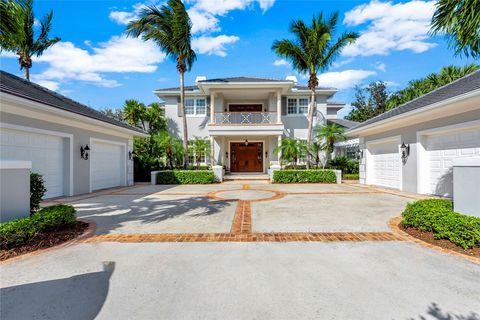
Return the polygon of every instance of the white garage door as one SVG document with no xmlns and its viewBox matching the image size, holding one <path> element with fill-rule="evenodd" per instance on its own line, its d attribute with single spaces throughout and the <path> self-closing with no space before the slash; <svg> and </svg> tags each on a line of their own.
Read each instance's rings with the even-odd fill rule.
<svg viewBox="0 0 480 320">
<path fill-rule="evenodd" d="M 125 160 L 124 147 L 121 145 L 97 141 L 93 141 L 90 147 L 91 175 L 92 190 L 102 189 L 116 187 L 124 185 L 125 175 Z"/>
<path fill-rule="evenodd" d="M 428 185 L 428 193 L 435 195 L 453 197 L 453 160 L 458 158 L 476 156 L 480 156 L 480 128 L 459 132 L 427 137 L 425 149 L 427 150 L 427 172 L 426 177 Z"/>
<path fill-rule="evenodd" d="M 371 172 L 367 172 L 367 176 L 370 175 L 369 182 L 367 183 L 391 188 L 400 189 L 401 157 L 400 158 L 398 143 L 390 141 L 385 143 L 377 144 L 373 144 L 368 146 L 371 162 L 367 169 Z"/>
<path fill-rule="evenodd" d="M 2 159 L 23 160 L 32 161 L 32 171 L 43 175 L 47 191 L 44 198 L 58 197 L 64 195 L 64 180 L 66 173 L 64 170 L 64 138 L 56 136 L 2 128 L 0 131 L 1 135 L 0 156 Z"/>
</svg>

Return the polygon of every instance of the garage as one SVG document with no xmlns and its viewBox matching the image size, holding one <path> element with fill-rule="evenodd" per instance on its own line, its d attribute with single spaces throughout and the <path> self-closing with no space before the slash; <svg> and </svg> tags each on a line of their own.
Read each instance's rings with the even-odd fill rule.
<svg viewBox="0 0 480 320">
<path fill-rule="evenodd" d="M 91 182 L 91 191 L 96 190 L 122 186 L 126 185 L 126 160 L 125 145 L 118 143 L 101 140 L 92 139 L 90 148 Z"/>
<path fill-rule="evenodd" d="M 372 142 L 368 144 L 368 152 L 367 165 L 369 169 L 367 177 L 368 183 L 371 184 L 390 188 L 399 189 L 401 188 L 401 158 L 399 152 L 399 144 L 397 140 L 385 140 L 377 142 Z"/>
<path fill-rule="evenodd" d="M 67 167 L 65 164 L 65 146 L 67 143 L 66 138 L 60 136 L 4 128 L 0 128 L 1 139 L 0 146 L 1 154 L 0 158 L 14 160 L 23 160 L 32 162 L 32 171 L 43 175 L 47 191 L 44 198 L 51 198 L 65 195 L 65 181 L 68 181 Z"/>
<path fill-rule="evenodd" d="M 454 132 L 427 136 L 425 140 L 426 160 L 427 167 L 425 176 L 427 193 L 434 195 L 452 197 L 453 193 L 453 170 L 452 166 L 455 159 L 480 155 L 480 128 L 474 127 Z"/>
</svg>

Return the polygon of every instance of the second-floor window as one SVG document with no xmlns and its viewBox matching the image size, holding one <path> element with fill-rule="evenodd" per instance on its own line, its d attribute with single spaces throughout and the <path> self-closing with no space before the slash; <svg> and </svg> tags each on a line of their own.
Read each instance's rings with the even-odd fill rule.
<svg viewBox="0 0 480 320">
<path fill-rule="evenodd" d="M 309 105 L 309 98 L 304 97 L 301 97 L 297 98 L 287 98 L 287 114 L 291 115 L 298 114 L 306 114 L 308 113 Z"/>
<path fill-rule="evenodd" d="M 188 115 L 206 115 L 206 100 L 202 98 L 200 99 L 186 99 L 185 102 L 185 113 Z"/>
</svg>

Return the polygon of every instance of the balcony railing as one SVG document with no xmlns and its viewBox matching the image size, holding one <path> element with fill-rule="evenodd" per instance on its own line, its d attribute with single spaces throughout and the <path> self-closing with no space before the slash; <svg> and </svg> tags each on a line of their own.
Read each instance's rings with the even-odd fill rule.
<svg viewBox="0 0 480 320">
<path fill-rule="evenodd" d="M 238 125 L 261 124 L 273 124 L 277 123 L 277 112 L 225 112 L 223 113 L 215 113 L 214 118 L 215 124 L 231 124 Z"/>
</svg>

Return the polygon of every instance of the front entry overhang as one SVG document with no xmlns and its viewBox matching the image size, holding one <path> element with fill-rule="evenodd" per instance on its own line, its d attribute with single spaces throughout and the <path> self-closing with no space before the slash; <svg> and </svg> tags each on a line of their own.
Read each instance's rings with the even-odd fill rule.
<svg viewBox="0 0 480 320">
<path fill-rule="evenodd" d="M 266 136 L 264 135 L 273 136 L 279 136 L 283 134 L 284 128 L 284 124 L 273 124 L 271 125 L 208 125 L 208 129 L 210 136 Z"/>
</svg>

